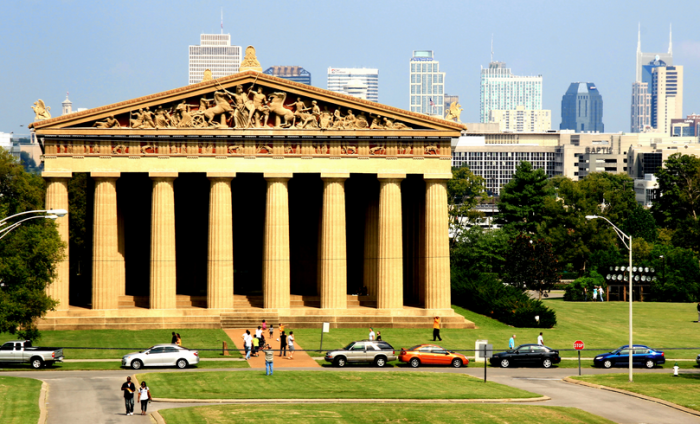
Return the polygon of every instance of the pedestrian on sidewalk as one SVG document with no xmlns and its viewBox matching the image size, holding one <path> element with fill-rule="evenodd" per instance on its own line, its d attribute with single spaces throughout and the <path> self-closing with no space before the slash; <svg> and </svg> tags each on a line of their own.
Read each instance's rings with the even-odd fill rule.
<svg viewBox="0 0 700 424">
<path fill-rule="evenodd" d="M 242 335 L 243 341 L 244 339 L 245 359 L 247 360 L 250 358 L 252 342 L 249 330 L 245 330 L 247 331 Z"/>
<path fill-rule="evenodd" d="M 434 318 L 433 333 L 433 341 L 436 341 L 436 339 L 439 339 L 439 341 L 443 341 L 440 335 L 440 318 L 441 317 L 437 316 Z"/>
<path fill-rule="evenodd" d="M 599 298 L 602 303 L 604 300 L 604 290 L 601 285 L 599 288 Z"/>
<path fill-rule="evenodd" d="M 375 339 L 375 333 L 372 327 L 370 327 L 369 330 L 370 330 L 369 335 L 369 339 L 370 341 L 374 341 Z"/>
<path fill-rule="evenodd" d="M 177 340 L 176 343 L 178 346 L 182 346 L 182 339 L 179 333 L 176 333 Z"/>
<path fill-rule="evenodd" d="M 257 337 L 252 337 L 252 356 L 257 357 L 258 355 L 258 350 L 260 339 Z"/>
<path fill-rule="evenodd" d="M 382 341 L 381 331 L 380 333 L 380 331 L 377 331 L 377 335 L 376 340 L 378 341 Z"/>
<path fill-rule="evenodd" d="M 287 336 L 284 331 L 280 330 L 281 331 L 280 338 L 277 340 L 280 340 L 280 357 L 285 356 L 286 356 L 287 344 Z"/>
<path fill-rule="evenodd" d="M 285 331 L 285 326 L 281 323 L 280 322 L 278 326 L 280 333 Z"/>
<path fill-rule="evenodd" d="M 287 358 L 291 360 L 292 358 L 293 360 L 293 355 L 295 350 L 294 341 L 293 331 L 290 331 L 287 341 L 289 350 L 289 355 Z"/>
<path fill-rule="evenodd" d="M 269 327 L 269 336 L 270 340 L 272 340 L 273 336 L 274 329 L 272 323 Z"/>
<path fill-rule="evenodd" d="M 515 340 L 516 336 L 514 333 L 511 338 L 510 338 L 508 343 L 510 351 L 511 350 L 513 350 L 515 346 Z"/>
<path fill-rule="evenodd" d="M 597 299 L 597 287 L 594 286 L 593 290 L 592 291 L 592 300 L 594 303 Z"/>
<path fill-rule="evenodd" d="M 141 381 L 141 386 L 139 390 L 141 406 L 141 415 L 146 415 L 147 411 L 148 402 L 152 400 L 151 396 L 150 391 L 145 381 Z"/>
<path fill-rule="evenodd" d="M 261 336 L 263 331 L 261 326 L 258 326 L 255 332 L 255 337 L 259 339 Z"/>
<path fill-rule="evenodd" d="M 131 380 L 131 376 L 126 376 L 126 382 L 122 384 L 121 389 L 123 391 L 126 410 L 126 415 L 133 415 L 134 405 L 134 393 L 136 392 L 136 388 L 135 384 Z"/>
<path fill-rule="evenodd" d="M 540 332 L 538 337 L 537 340 L 537 344 L 541 346 L 544 346 L 543 338 L 543 334 L 544 333 Z"/>
<path fill-rule="evenodd" d="M 267 330 L 267 325 L 266 320 L 262 320 L 262 321 L 261 325 L 262 329 L 263 332 Z"/>
<path fill-rule="evenodd" d="M 269 344 L 264 347 L 265 360 L 266 368 L 266 375 L 272 376 L 271 375 L 273 374 L 273 370 L 274 352 Z"/>
<path fill-rule="evenodd" d="M 177 338 L 178 340 L 176 333 L 174 332 L 172 332 L 171 344 L 177 344 Z"/>
</svg>

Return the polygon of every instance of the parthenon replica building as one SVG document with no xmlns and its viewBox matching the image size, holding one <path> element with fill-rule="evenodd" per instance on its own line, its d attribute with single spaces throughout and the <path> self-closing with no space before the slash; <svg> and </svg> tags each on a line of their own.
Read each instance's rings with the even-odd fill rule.
<svg viewBox="0 0 700 424">
<path fill-rule="evenodd" d="M 451 176 L 451 138 L 459 137 L 462 125 L 266 75 L 256 70 L 245 70 L 233 75 L 67 115 L 35 121 L 31 126 L 43 148 L 48 208 L 69 208 L 68 181 L 79 173 L 89 174 L 86 221 L 91 257 L 83 272 L 90 273 L 91 286 L 72 284 L 68 257 L 58 265 L 58 277 L 48 290 L 60 305 L 39 323 L 42 329 L 133 328 L 136 324 L 153 328 L 214 328 L 258 325 L 261 318 L 299 328 L 330 322 L 332 327 L 432 327 L 432 317 L 441 315 L 444 328 L 474 328 L 473 324 L 451 310 L 447 196 L 447 181 Z M 68 244 L 68 216 L 57 220 L 61 238 Z"/>
</svg>

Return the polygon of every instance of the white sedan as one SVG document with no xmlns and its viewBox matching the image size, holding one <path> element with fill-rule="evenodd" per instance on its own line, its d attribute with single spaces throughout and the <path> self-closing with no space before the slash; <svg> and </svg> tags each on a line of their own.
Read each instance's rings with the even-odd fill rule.
<svg viewBox="0 0 700 424">
<path fill-rule="evenodd" d="M 128 354 L 122 357 L 122 367 L 130 367 L 134 369 L 140 369 L 145 366 L 176 366 L 181 369 L 185 368 L 189 365 L 196 365 L 199 361 L 199 357 L 197 351 L 178 346 L 174 344 L 167 344 L 163 345 L 155 345 L 141 352 Z"/>
</svg>

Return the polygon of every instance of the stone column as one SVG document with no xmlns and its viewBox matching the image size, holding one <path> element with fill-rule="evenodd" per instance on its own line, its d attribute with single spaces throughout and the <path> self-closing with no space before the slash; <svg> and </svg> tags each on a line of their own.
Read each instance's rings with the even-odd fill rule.
<svg viewBox="0 0 700 424">
<path fill-rule="evenodd" d="M 125 254 L 125 231 L 124 224 L 125 222 L 122 209 L 119 205 L 120 204 L 119 199 L 117 205 L 117 224 L 118 246 L 118 250 L 116 267 L 118 290 L 117 295 L 122 296 L 126 295 Z M 118 199 L 121 197 L 121 195 L 117 195 Z"/>
<path fill-rule="evenodd" d="M 206 174 L 210 180 L 209 226 L 208 245 L 208 273 L 207 296 L 207 307 L 211 309 L 218 309 L 233 308 L 233 292 L 234 288 L 233 267 L 232 207 L 231 180 L 236 177 L 236 173 L 211 172 Z"/>
<path fill-rule="evenodd" d="M 47 295 L 59 302 L 57 310 L 65 310 L 69 308 L 69 282 L 70 278 L 69 259 L 69 214 L 55 220 L 60 238 L 65 245 L 63 259 L 56 264 L 56 277 L 52 283 L 46 288 Z M 63 209 L 69 212 L 68 185 L 69 180 L 72 176 L 72 172 L 53 171 L 55 172 L 43 172 L 42 175 L 47 182 L 46 201 L 46 209 Z"/>
<path fill-rule="evenodd" d="M 120 177 L 120 172 L 92 172 L 91 175 L 95 182 L 93 233 L 92 286 L 92 309 L 118 309 L 119 283 L 118 279 L 119 275 L 118 264 L 119 264 L 117 202 L 116 180 Z"/>
<path fill-rule="evenodd" d="M 379 215 L 379 205 L 377 193 L 373 190 L 370 195 L 372 197 L 367 206 L 365 216 L 364 239 L 364 256 L 363 279 L 364 284 L 367 288 L 369 296 L 377 296 L 378 264 L 378 237 Z"/>
<path fill-rule="evenodd" d="M 176 256 L 175 233 L 174 186 L 174 181 L 178 174 L 177 172 L 150 172 L 149 175 L 153 181 L 151 216 L 151 247 L 150 270 L 150 309 L 176 309 Z"/>
<path fill-rule="evenodd" d="M 264 239 L 263 276 L 264 308 L 281 309 L 290 308 L 290 256 L 289 233 L 289 215 L 288 182 L 293 173 L 265 173 L 264 176 L 267 181 L 267 194 Z"/>
<path fill-rule="evenodd" d="M 402 218 L 401 181 L 405 178 L 405 174 L 377 174 L 380 181 L 378 240 L 378 272 L 377 305 L 378 309 L 398 309 L 403 308 L 403 263 L 402 240 Z"/>
<path fill-rule="evenodd" d="M 448 226 L 447 191 L 447 180 L 440 176 L 435 177 L 426 175 L 425 224 L 425 309 L 451 309 L 450 286 L 449 239 Z"/>
<path fill-rule="evenodd" d="M 321 268 L 322 266 L 320 300 L 321 308 L 336 309 L 345 309 L 347 305 L 347 273 L 346 240 L 345 194 L 344 181 L 349 177 L 349 173 L 321 173 L 324 185 L 323 192 L 321 250 Z"/>
</svg>

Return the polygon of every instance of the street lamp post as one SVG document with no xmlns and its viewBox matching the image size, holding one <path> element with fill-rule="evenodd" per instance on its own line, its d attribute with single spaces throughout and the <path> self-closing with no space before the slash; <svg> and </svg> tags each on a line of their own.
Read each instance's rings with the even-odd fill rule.
<svg viewBox="0 0 700 424">
<path fill-rule="evenodd" d="M 663 282 L 664 286 L 666 284 L 665 273 L 665 264 L 666 260 L 664 255 L 660 255 L 660 257 L 658 258 L 662 259 L 663 263 L 663 272 L 662 274 L 663 278 Z"/>
<path fill-rule="evenodd" d="M 53 209 L 51 210 L 35 210 L 22 212 L 8 217 L 0 221 L 0 240 L 3 238 L 13 230 L 18 227 L 24 222 L 33 219 L 43 218 L 55 220 L 57 218 L 65 216 L 68 212 L 63 209 Z M 8 222 L 10 219 L 31 213 L 45 213 L 45 215 L 39 215 L 28 217 L 12 224 Z M 7 228 L 3 226 L 8 225 Z"/>
<path fill-rule="evenodd" d="M 632 246 L 632 236 L 626 234 L 605 217 L 593 215 L 587 215 L 586 220 L 598 219 L 602 219 L 609 223 L 614 229 L 618 236 L 629 251 L 629 266 L 628 270 L 629 274 L 629 343 L 628 347 L 629 359 L 629 381 L 633 383 L 633 353 L 634 349 L 633 340 L 633 288 L 632 284 L 633 280 L 632 255 L 633 255 Z"/>
</svg>

